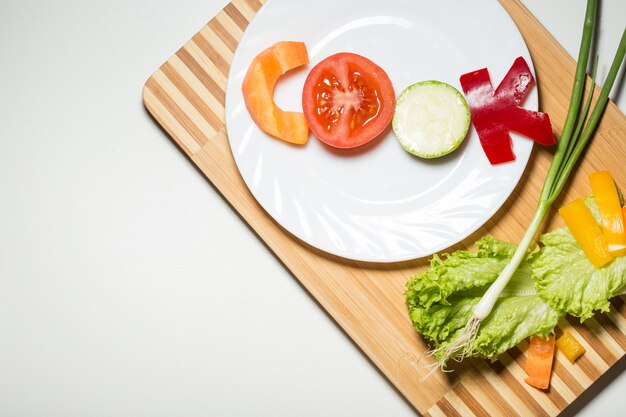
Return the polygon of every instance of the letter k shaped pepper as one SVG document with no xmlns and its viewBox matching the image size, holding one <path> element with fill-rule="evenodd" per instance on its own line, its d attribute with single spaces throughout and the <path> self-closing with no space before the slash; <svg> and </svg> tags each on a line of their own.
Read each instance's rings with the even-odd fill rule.
<svg viewBox="0 0 626 417">
<path fill-rule="evenodd" d="M 556 144 L 548 114 L 525 109 L 519 106 L 534 84 L 534 79 L 526 62 L 522 57 L 518 57 L 496 90 L 492 87 L 488 70 L 485 68 L 460 76 L 460 82 L 467 99 L 472 117 L 472 121 L 477 132 L 482 146 L 491 164 L 498 164 L 515 160 L 511 138 L 509 134 L 509 130 L 519 133 L 547 146 Z"/>
</svg>

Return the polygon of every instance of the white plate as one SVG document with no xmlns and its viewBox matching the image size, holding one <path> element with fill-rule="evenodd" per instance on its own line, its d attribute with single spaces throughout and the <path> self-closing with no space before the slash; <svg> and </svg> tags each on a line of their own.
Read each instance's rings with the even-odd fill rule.
<svg viewBox="0 0 626 417">
<path fill-rule="evenodd" d="M 275 102 L 285 110 L 301 111 L 301 91 L 308 71 L 318 62 L 332 54 L 345 51 L 364 55 L 385 69 L 392 81 L 397 95 L 407 86 L 418 81 L 433 79 L 447 82 L 460 90 L 459 75 L 487 66 L 495 88 L 517 56 L 523 56 L 532 68 L 530 55 L 518 30 L 508 14 L 495 0 L 468 1 L 366 0 L 319 0 L 313 1 L 269 0 L 255 17 L 242 37 L 232 62 L 226 93 L 226 123 L 231 149 L 240 172 L 248 187 L 261 206 L 285 229 L 314 247 L 345 258 L 376 262 L 400 261 L 431 255 L 462 240 L 486 222 L 498 209 L 512 192 L 523 172 L 532 150 L 532 140 L 512 135 L 517 161 L 492 167 L 486 158 L 473 128 L 461 147 L 446 157 L 429 161 L 412 156 L 401 148 L 391 131 L 365 148 L 347 152 L 331 149 L 312 136 L 304 147 L 293 146 L 264 134 L 252 121 L 244 105 L 241 88 L 246 71 L 254 56 L 274 43 L 286 40 L 305 41 L 311 65 L 284 77 L 275 90 Z M 537 93 L 534 87 L 523 106 L 537 110 Z"/>
</svg>

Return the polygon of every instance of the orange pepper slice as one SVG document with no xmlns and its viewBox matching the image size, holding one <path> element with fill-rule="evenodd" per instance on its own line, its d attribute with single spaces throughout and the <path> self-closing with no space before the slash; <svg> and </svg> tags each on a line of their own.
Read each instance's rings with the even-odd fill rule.
<svg viewBox="0 0 626 417">
<path fill-rule="evenodd" d="M 555 337 L 551 336 L 547 341 L 538 336 L 533 336 L 530 341 L 528 351 L 528 355 L 526 361 L 525 370 L 528 376 L 524 381 L 531 386 L 541 389 L 548 389 L 550 382 L 555 346 Z"/>
<path fill-rule="evenodd" d="M 585 254 L 598 269 L 615 258 L 609 252 L 603 231 L 580 197 L 558 210 L 567 225 L 570 231 L 582 248 Z"/>
<path fill-rule="evenodd" d="M 615 183 L 611 175 L 608 171 L 598 171 L 589 175 L 592 191 L 598 206 L 601 218 L 601 224 L 609 252 L 615 256 L 626 255 L 626 237 L 624 225 L 624 220 L 617 190 Z"/>
<path fill-rule="evenodd" d="M 280 139 L 296 144 L 302 144 L 307 143 L 309 128 L 303 113 L 284 111 L 277 106 L 273 99 L 274 88 L 280 76 L 294 68 L 308 64 L 309 60 L 305 44 L 301 42 L 284 41 L 275 44 L 262 52 L 254 58 L 247 72 L 242 85 L 243 96 L 247 108 L 254 122 L 265 132 Z"/>
</svg>

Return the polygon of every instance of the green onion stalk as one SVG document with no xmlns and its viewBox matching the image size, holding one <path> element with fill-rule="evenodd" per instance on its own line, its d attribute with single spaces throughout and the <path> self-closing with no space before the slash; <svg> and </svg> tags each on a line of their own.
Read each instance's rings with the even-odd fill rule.
<svg viewBox="0 0 626 417">
<path fill-rule="evenodd" d="M 451 344 L 444 348 L 438 364 L 443 365 L 450 359 L 461 360 L 466 356 L 471 354 L 481 322 L 489 316 L 496 301 L 522 261 L 527 256 L 528 250 L 551 206 L 558 197 L 565 185 L 569 176 L 594 133 L 608 102 L 610 93 L 626 53 L 626 29 L 623 34 L 616 54 L 606 79 L 589 118 L 586 121 L 594 89 L 590 88 L 589 96 L 581 112 L 581 105 L 587 79 L 587 70 L 596 20 L 597 0 L 588 0 L 586 10 L 582 37 L 572 93 L 566 119 L 560 140 L 545 180 L 535 213 L 510 262 L 503 270 L 474 308 L 472 316 L 464 328 Z M 591 87 L 595 85 L 595 69 Z"/>
</svg>

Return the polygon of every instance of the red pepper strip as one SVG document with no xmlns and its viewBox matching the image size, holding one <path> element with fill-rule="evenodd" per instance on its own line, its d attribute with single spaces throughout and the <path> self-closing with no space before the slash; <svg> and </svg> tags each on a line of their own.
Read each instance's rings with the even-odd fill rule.
<svg viewBox="0 0 626 417">
<path fill-rule="evenodd" d="M 509 130 L 519 133 L 547 146 L 555 143 L 549 116 L 545 113 L 528 110 L 519 106 L 534 84 L 534 79 L 526 62 L 522 57 L 518 57 L 495 91 L 491 84 L 488 70 L 485 68 L 460 76 L 460 82 L 469 104 L 473 122 L 484 150 L 490 162 L 496 164 L 515 160 L 511 139 L 509 134 Z"/>
</svg>

